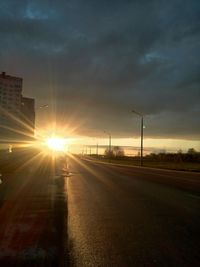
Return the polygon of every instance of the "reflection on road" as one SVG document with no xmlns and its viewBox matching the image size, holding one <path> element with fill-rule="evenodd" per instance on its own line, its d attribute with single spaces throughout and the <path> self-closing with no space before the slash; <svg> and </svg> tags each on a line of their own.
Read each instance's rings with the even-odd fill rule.
<svg viewBox="0 0 200 267">
<path fill-rule="evenodd" d="M 199 198 L 190 197 L 187 192 L 193 192 L 192 195 L 197 194 L 196 189 L 199 188 L 199 175 L 156 170 L 151 170 L 143 168 L 125 168 L 95 163 L 77 158 L 71 158 L 70 163 L 70 171 L 74 173 L 73 177 L 68 178 L 68 230 L 70 253 L 72 265 L 76 267 L 99 266 L 186 266 L 199 266 L 200 260 L 199 252 L 200 242 L 197 234 L 199 230 L 200 220 L 199 213 L 200 203 Z M 185 186 L 191 184 L 190 190 L 187 190 Z M 184 187 L 184 191 L 179 189 Z M 184 178 L 182 182 L 181 177 Z"/>
</svg>

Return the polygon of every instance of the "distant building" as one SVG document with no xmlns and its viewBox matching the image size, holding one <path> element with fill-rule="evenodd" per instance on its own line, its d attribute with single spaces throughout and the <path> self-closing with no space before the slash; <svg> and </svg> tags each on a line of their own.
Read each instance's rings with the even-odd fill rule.
<svg viewBox="0 0 200 267">
<path fill-rule="evenodd" d="M 22 118 L 27 126 L 29 126 L 28 129 L 30 133 L 30 134 L 34 134 L 35 124 L 35 100 L 33 98 L 29 98 L 25 97 L 22 96 L 21 101 L 21 108 Z"/>
<path fill-rule="evenodd" d="M 9 142 L 12 140 L 18 142 L 29 140 L 34 137 L 35 120 L 35 116 L 34 99 L 28 98 L 22 96 L 22 91 L 23 79 L 21 78 L 8 75 L 3 71 L 0 75 L 0 136 L 1 142 Z"/>
</svg>

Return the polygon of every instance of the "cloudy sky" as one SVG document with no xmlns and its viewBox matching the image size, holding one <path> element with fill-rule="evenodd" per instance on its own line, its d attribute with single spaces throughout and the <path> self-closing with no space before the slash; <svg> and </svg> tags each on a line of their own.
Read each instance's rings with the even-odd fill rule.
<svg viewBox="0 0 200 267">
<path fill-rule="evenodd" d="M 199 140 L 200 136 L 200 24 L 199 16 L 200 12 L 200 0 L 195 0 L 122 0 L 103 0 L 99 1 L 91 0 L 33 0 L 0 0 L 0 71 L 5 71 L 9 74 L 24 77 L 24 94 L 36 98 L 37 106 L 44 104 L 49 104 L 49 112 L 42 110 L 38 111 L 37 124 L 43 125 L 50 114 L 57 123 L 73 129 L 75 134 L 91 136 L 102 135 L 103 130 L 111 132 L 117 137 L 129 137 L 138 135 L 139 123 L 139 118 L 131 113 L 132 108 L 145 115 L 145 135 L 149 138 Z"/>
</svg>

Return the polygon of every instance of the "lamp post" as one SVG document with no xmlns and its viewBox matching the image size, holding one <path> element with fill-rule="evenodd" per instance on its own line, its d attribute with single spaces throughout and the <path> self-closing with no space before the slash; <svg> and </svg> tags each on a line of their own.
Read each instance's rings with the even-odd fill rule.
<svg viewBox="0 0 200 267">
<path fill-rule="evenodd" d="M 37 108 L 39 109 L 48 108 L 50 106 L 47 104 L 43 105 L 42 105 Z"/>
<path fill-rule="evenodd" d="M 140 165 L 143 166 L 143 141 L 144 135 L 143 131 L 144 127 L 143 120 L 143 115 L 140 113 L 133 110 L 132 111 L 132 112 L 139 116 L 140 116 L 141 120 L 141 140 L 140 155 Z"/>
<path fill-rule="evenodd" d="M 43 104 L 45 105 L 41 105 L 35 108 L 35 115 L 36 117 L 36 112 L 42 109 L 48 109 L 49 107 L 49 105 L 47 104 Z"/>
<path fill-rule="evenodd" d="M 109 139 L 109 155 L 111 155 L 111 140 L 112 138 L 110 133 L 105 131 L 103 132 L 108 135 Z"/>
</svg>

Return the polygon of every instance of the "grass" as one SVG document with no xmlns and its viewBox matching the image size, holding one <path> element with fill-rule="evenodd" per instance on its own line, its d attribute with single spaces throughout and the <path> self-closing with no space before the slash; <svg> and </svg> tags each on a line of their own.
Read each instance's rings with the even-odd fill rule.
<svg viewBox="0 0 200 267">
<path fill-rule="evenodd" d="M 189 171 L 200 172 L 200 163 L 196 162 L 173 162 L 165 161 L 167 162 L 161 161 L 155 161 L 144 159 L 143 164 L 144 167 L 158 168 L 165 169 L 174 170 L 185 171 Z M 133 158 L 133 159 L 128 158 L 127 160 L 126 156 L 124 159 L 110 159 L 102 157 L 91 156 L 90 158 L 92 158 L 101 162 L 103 162 L 115 164 L 120 164 L 134 166 L 140 166 L 140 161 L 136 159 Z"/>
</svg>

